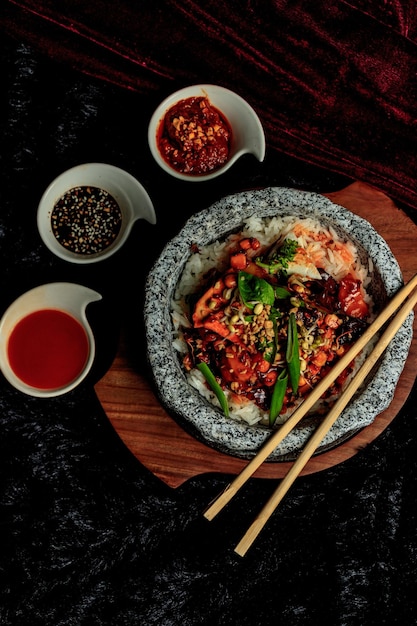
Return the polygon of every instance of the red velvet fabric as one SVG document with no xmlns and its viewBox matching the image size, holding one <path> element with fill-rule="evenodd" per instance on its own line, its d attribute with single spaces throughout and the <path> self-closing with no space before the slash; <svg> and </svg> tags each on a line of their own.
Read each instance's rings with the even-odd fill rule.
<svg viewBox="0 0 417 626">
<path fill-rule="evenodd" d="M 268 150 L 279 150 L 289 155 L 376 186 L 398 201 L 417 209 L 417 161 L 416 157 L 417 99 L 417 3 L 413 0 L 357 0 L 353 2 L 320 0 L 240 0 L 195 2 L 191 0 L 151 0 L 110 2 L 105 0 L 65 0 L 57 3 L 52 0 L 4 0 L 0 22 L 8 33 L 81 71 L 158 101 L 176 89 L 189 84 L 207 82 L 220 84 L 238 92 L 250 102 L 257 111 L 264 125 Z"/>
</svg>

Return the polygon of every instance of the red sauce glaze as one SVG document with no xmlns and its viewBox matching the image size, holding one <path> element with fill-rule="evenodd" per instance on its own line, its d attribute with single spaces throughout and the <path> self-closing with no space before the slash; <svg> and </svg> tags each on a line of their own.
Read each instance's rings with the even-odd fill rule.
<svg viewBox="0 0 417 626">
<path fill-rule="evenodd" d="M 232 130 L 226 118 L 204 97 L 192 97 L 181 100 L 169 109 L 159 127 L 157 140 L 159 151 L 166 162 L 178 172 L 197 176 L 206 174 L 216 170 L 223 166 L 229 158 L 232 135 Z"/>
<path fill-rule="evenodd" d="M 53 309 L 45 309 L 31 313 L 18 322 L 11 333 L 8 343 L 8 354 L 10 365 L 16 376 L 26 384 L 39 389 L 57 389 L 68 385 L 80 374 L 86 363 L 89 351 L 89 341 L 84 328 L 74 317 L 62 311 Z"/>
<path fill-rule="evenodd" d="M 342 310 L 350 316 L 362 319 L 366 319 L 369 314 L 369 308 L 367 304 L 364 300 L 361 288 L 361 282 L 350 275 L 348 275 L 341 280 L 339 290 L 339 300 L 341 304 Z"/>
</svg>

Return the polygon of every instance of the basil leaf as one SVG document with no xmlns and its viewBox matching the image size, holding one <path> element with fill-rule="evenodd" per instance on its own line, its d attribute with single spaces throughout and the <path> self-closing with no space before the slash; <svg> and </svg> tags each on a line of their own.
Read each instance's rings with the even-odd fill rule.
<svg viewBox="0 0 417 626">
<path fill-rule="evenodd" d="M 243 271 L 238 272 L 238 286 L 240 295 L 244 304 L 250 309 L 254 308 L 255 303 L 261 302 L 263 304 L 268 304 L 272 306 L 275 298 L 274 289 L 270 283 L 264 279 Z"/>
<path fill-rule="evenodd" d="M 269 416 L 269 425 L 273 426 L 282 408 L 287 387 L 288 381 L 288 375 L 286 370 L 284 369 L 278 377 L 275 383 L 272 395 Z"/>
<path fill-rule="evenodd" d="M 227 401 L 225 394 L 223 390 L 217 381 L 213 373 L 209 367 L 205 362 L 201 362 L 196 366 L 202 373 L 205 379 L 215 394 L 217 398 L 226 417 L 229 417 L 229 409 Z"/>
<path fill-rule="evenodd" d="M 298 389 L 300 374 L 300 365 L 299 346 L 297 328 L 296 319 L 294 313 L 290 313 L 288 326 L 287 345 L 286 358 L 289 375 L 292 389 L 294 394 L 296 394 Z"/>
</svg>

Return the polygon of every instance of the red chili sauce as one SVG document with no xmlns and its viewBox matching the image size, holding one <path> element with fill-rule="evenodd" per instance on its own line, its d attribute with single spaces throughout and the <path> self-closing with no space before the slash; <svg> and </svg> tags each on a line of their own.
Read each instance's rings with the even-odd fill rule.
<svg viewBox="0 0 417 626">
<path fill-rule="evenodd" d="M 29 386 L 41 389 L 55 389 L 63 387 L 72 382 L 82 371 L 87 361 L 89 350 L 89 343 L 87 335 L 82 325 L 72 316 L 62 311 L 53 309 L 44 309 L 29 314 L 17 323 L 9 337 L 8 346 L 8 354 L 10 365 L 16 376 Z"/>
<path fill-rule="evenodd" d="M 181 100 L 168 110 L 159 127 L 157 140 L 159 151 L 166 162 L 178 172 L 197 176 L 206 174 L 218 169 L 226 163 L 229 158 L 232 135 L 231 127 L 227 120 L 209 101 L 206 97 L 192 97 Z"/>
</svg>

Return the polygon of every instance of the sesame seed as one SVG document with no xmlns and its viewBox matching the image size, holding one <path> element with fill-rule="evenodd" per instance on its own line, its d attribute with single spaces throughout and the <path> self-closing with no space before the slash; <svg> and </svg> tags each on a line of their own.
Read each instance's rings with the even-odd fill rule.
<svg viewBox="0 0 417 626">
<path fill-rule="evenodd" d="M 79 186 L 68 190 L 55 204 L 51 214 L 51 225 L 54 236 L 61 245 L 72 252 L 83 255 L 92 255 L 103 251 L 113 243 L 120 231 L 122 219 L 121 209 L 115 199 L 105 190 L 97 187 L 89 186 Z"/>
</svg>

